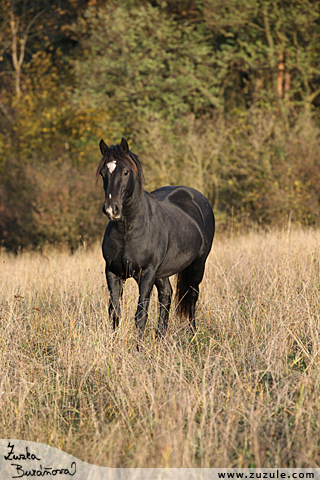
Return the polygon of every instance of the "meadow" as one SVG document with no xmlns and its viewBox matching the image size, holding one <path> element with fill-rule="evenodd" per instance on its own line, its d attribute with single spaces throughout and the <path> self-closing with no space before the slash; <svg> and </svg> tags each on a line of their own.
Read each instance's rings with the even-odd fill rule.
<svg viewBox="0 0 320 480">
<path fill-rule="evenodd" d="M 197 308 L 197 334 L 190 339 L 186 323 L 177 318 L 174 304 L 171 311 L 168 334 L 163 341 L 154 341 L 158 306 L 155 292 L 152 297 L 144 350 L 137 354 L 134 315 L 137 299 L 137 287 L 131 279 L 126 283 L 123 302 L 123 318 L 115 336 L 107 315 L 108 295 L 106 291 L 103 260 L 100 245 L 80 249 L 71 255 L 67 250 L 48 248 L 41 252 L 28 252 L 17 255 L 0 252 L 0 438 L 22 439 L 39 442 L 57 447 L 84 461 L 103 466 L 120 467 L 320 467 L 320 342 L 320 230 L 288 230 L 216 237 L 208 262 Z"/>
</svg>

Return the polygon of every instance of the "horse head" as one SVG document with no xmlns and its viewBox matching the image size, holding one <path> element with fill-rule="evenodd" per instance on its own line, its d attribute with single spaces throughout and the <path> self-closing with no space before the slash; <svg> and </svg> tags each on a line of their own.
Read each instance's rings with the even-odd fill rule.
<svg viewBox="0 0 320 480">
<path fill-rule="evenodd" d="M 136 155 L 129 151 L 129 147 L 126 140 L 122 137 L 121 144 L 108 147 L 102 139 L 100 142 L 100 149 L 102 156 L 97 168 L 96 176 L 102 175 L 105 193 L 105 201 L 103 207 L 103 213 L 107 215 L 110 220 L 121 220 L 126 206 L 136 191 L 142 191 L 143 177 L 141 164 Z"/>
</svg>

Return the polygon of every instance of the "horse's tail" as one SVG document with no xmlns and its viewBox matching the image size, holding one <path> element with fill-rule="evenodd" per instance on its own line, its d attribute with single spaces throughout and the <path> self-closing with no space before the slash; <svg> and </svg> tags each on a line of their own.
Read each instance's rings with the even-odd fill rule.
<svg viewBox="0 0 320 480">
<path fill-rule="evenodd" d="M 187 268 L 177 274 L 177 287 L 176 291 L 177 307 L 177 313 L 180 318 L 184 317 L 188 317 L 189 313 L 189 295 L 188 295 L 190 287 L 189 278 L 189 272 Z"/>
</svg>

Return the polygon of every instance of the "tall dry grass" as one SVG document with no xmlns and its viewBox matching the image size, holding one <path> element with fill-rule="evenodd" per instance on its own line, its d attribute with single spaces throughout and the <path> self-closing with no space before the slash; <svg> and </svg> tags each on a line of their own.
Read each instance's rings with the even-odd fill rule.
<svg viewBox="0 0 320 480">
<path fill-rule="evenodd" d="M 134 315 L 137 298 L 137 289 L 130 280 L 125 288 L 122 323 L 115 337 L 108 322 L 103 262 L 99 247 L 72 255 L 52 250 L 44 254 L 28 253 L 16 257 L 2 253 L 0 275 L 0 437 L 42 442 L 62 449 L 85 461 L 105 466 L 138 467 L 245 467 L 249 466 L 282 467 L 289 466 L 320 467 L 320 382 L 319 355 L 320 231 L 302 230 L 216 239 L 208 262 L 198 307 L 198 334 L 190 341 L 186 326 L 178 323 L 173 307 L 168 335 L 164 341 L 154 342 L 152 331 L 156 321 L 157 303 L 155 296 L 152 301 L 144 351 L 136 355 Z"/>
</svg>

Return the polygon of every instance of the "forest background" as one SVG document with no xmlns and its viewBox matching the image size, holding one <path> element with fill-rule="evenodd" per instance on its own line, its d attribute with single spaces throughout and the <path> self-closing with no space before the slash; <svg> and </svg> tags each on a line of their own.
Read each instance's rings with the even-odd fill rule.
<svg viewBox="0 0 320 480">
<path fill-rule="evenodd" d="M 320 3 L 312 0 L 176 0 L 172 1 L 122 0 L 62 0 L 55 2 L 44 0 L 0 0 L 0 243 L 9 250 L 40 247 L 47 243 L 67 243 L 73 251 L 79 244 L 93 242 L 102 236 L 106 221 L 101 211 L 103 193 L 101 185 L 95 188 L 95 168 L 100 155 L 97 145 L 102 137 L 109 144 L 118 143 L 123 135 L 128 139 L 131 150 L 138 154 L 143 166 L 148 191 L 167 184 L 184 184 L 199 189 L 208 197 L 216 212 L 219 228 L 243 229 L 255 225 L 267 227 L 290 221 L 297 224 L 319 226 L 320 222 Z"/>
</svg>

